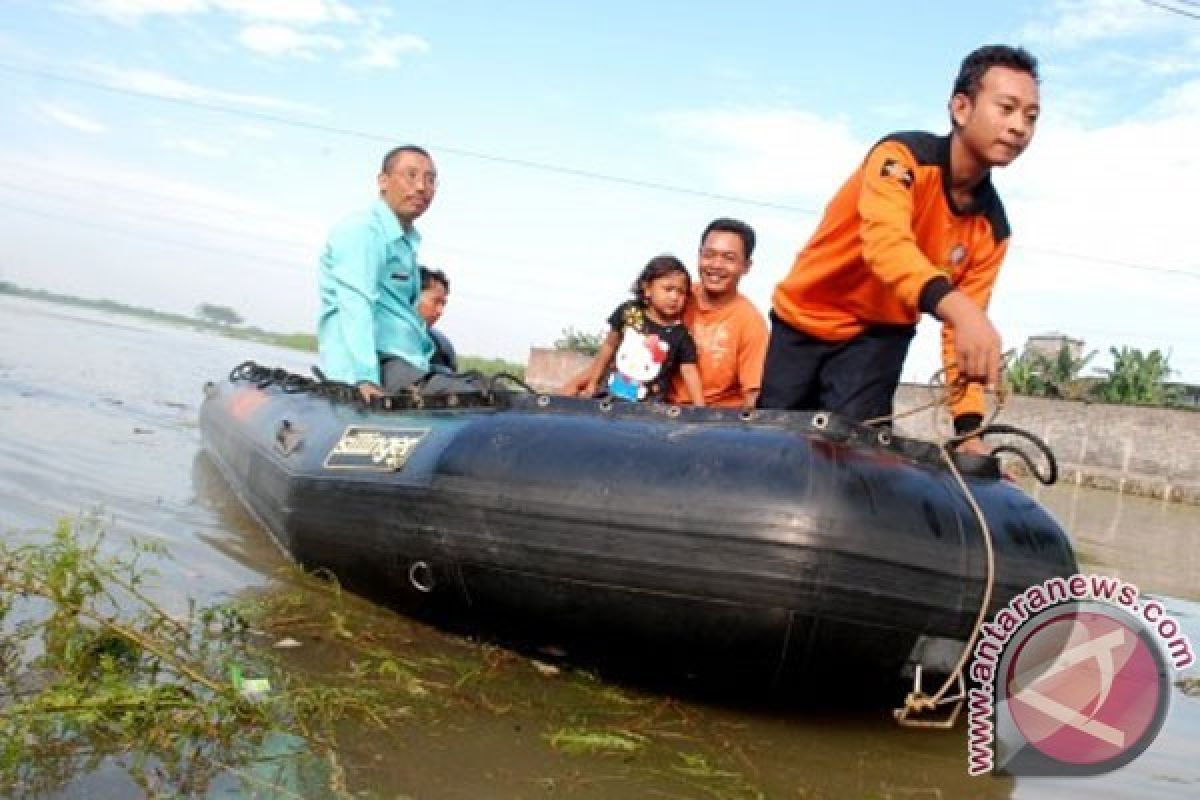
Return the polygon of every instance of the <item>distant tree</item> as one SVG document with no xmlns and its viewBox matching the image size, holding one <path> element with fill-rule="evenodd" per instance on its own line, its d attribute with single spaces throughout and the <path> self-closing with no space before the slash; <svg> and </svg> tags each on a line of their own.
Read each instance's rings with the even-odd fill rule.
<svg viewBox="0 0 1200 800">
<path fill-rule="evenodd" d="M 555 349 L 579 352 L 593 357 L 598 353 L 606 334 L 604 332 L 598 333 L 587 333 L 575 330 L 572 326 L 562 330 L 562 337 L 554 342 Z"/>
<path fill-rule="evenodd" d="M 1114 347 L 1109 349 L 1113 359 L 1113 367 L 1099 370 L 1104 377 L 1095 390 L 1096 395 L 1101 399 L 1111 403 L 1169 405 L 1175 400 L 1176 387 L 1167 387 L 1166 382 L 1173 372 L 1169 364 L 1169 356 L 1156 349 L 1146 354 L 1139 349 L 1122 346 L 1119 350 Z"/>
<path fill-rule="evenodd" d="M 230 307 L 205 303 L 196 307 L 196 316 L 203 320 L 225 326 L 235 326 L 240 324 L 244 321 L 240 314 Z"/>
<path fill-rule="evenodd" d="M 1080 399 L 1086 394 L 1087 380 L 1080 377 L 1080 373 L 1097 353 L 1092 351 L 1081 357 L 1073 356 L 1070 349 L 1064 344 L 1053 358 L 1036 351 L 1028 351 L 1009 365 L 1006 373 L 1010 385 L 1015 393 L 1024 395 L 1058 397 L 1070 399 Z"/>
<path fill-rule="evenodd" d="M 1037 353 L 1026 353 L 1011 362 L 1007 368 L 1005 375 L 1013 393 L 1031 396 L 1043 396 L 1047 393 L 1044 372 L 1044 357 Z"/>
<path fill-rule="evenodd" d="M 1044 358 L 1046 391 L 1048 395 L 1071 399 L 1081 399 L 1086 392 L 1085 383 L 1080 377 L 1080 373 L 1096 355 L 1095 349 L 1079 358 L 1072 355 L 1071 351 L 1064 343 L 1054 358 Z"/>
</svg>

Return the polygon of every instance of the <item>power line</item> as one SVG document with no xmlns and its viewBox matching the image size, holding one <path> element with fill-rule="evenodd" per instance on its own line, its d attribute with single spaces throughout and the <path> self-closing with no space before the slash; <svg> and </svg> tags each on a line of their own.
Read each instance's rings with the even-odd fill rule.
<svg viewBox="0 0 1200 800">
<path fill-rule="evenodd" d="M 294 248 L 300 252 L 306 249 L 294 239 L 284 239 L 246 230 L 239 230 L 211 224 L 138 209 L 106 206 L 104 211 L 137 216 L 139 220 L 154 220 L 199 231 L 206 231 L 214 234 L 251 240 L 255 242 L 276 245 L 286 248 Z M 77 198 L 66 196 L 62 194 L 0 180 L 0 190 L 10 190 L 27 195 L 35 195 L 48 199 L 70 204 L 77 202 Z"/>
<path fill-rule="evenodd" d="M 158 200 L 164 200 L 174 205 L 182 204 L 228 216 L 235 216 L 242 221 L 249 219 L 246 210 L 199 199 L 161 192 L 114 181 L 85 177 L 75 173 L 70 173 L 49 169 L 43 166 L 24 163 L 17 163 L 16 167 L 21 170 L 76 183 L 82 183 L 107 189 L 115 189 L 125 194 L 142 196 Z M 272 214 L 256 208 L 252 218 L 268 224 L 298 224 L 296 219 L 278 214 Z"/>
<path fill-rule="evenodd" d="M 18 206 L 0 201 L 0 208 L 49 221 L 64 223 L 151 244 L 164 245 L 197 251 L 236 257 L 257 266 L 262 265 L 298 275 L 316 269 L 300 260 L 284 260 L 216 246 L 212 246 L 165 237 L 148 236 L 140 233 L 66 214 Z M 502 295 L 456 290 L 454 296 L 491 304 L 507 306 L 514 305 L 537 309 L 559 315 L 570 313 L 589 313 L 595 309 L 570 304 L 552 304 L 525 299 L 519 293 Z M 516 285 L 534 286 L 533 282 Z"/>
<path fill-rule="evenodd" d="M 1014 243 L 1012 246 L 1014 250 L 1019 250 L 1062 258 L 1066 258 L 1114 266 L 1127 269 L 1180 276 L 1200 280 L 1200 272 L 1182 269 L 1149 265 L 1114 259 L 1078 254 L 1041 247 L 1022 245 Z"/>
<path fill-rule="evenodd" d="M 64 222 L 76 227 L 83 227 L 134 239 L 140 242 L 147 242 L 224 255 L 230 255 L 256 263 L 272 262 L 289 271 L 296 271 L 297 263 L 246 252 L 173 239 L 148 235 L 94 222 L 80 217 L 35 210 L 7 203 L 0 202 L 0 208 L 27 215 L 58 222 Z"/>
<path fill-rule="evenodd" d="M 285 239 L 256 232 L 231 228 L 133 208 L 117 208 L 110 205 L 105 207 L 104 211 L 136 216 L 139 221 L 153 220 L 202 232 L 246 240 L 254 243 L 271 245 L 273 250 L 292 249 L 299 254 L 292 266 L 310 268 L 315 262 L 318 245 L 308 249 L 294 239 Z M 440 243 L 435 249 L 493 263 L 505 263 L 515 265 L 527 265 L 538 261 Z M 0 191 L 10 190 L 25 195 L 33 195 L 65 204 L 75 204 L 77 198 L 0 179 Z M 542 291 L 549 288 L 567 291 L 579 288 L 579 280 L 547 281 L 544 277 L 534 281 L 524 281 L 507 276 L 505 285 L 512 287 L 525 287 Z M 131 237 L 137 234 L 110 226 L 105 227 L 90 218 L 86 227 L 108 231 Z M 177 239 L 149 239 L 158 243 L 187 247 L 190 243 Z M 28 209 L 20 209 L 26 213 L 47 218 L 54 216 L 51 212 Z M 74 223 L 78 217 L 58 214 L 57 219 Z M 249 258 L 249 253 L 230 250 L 224 252 Z M 123 187 L 93 182 L 120 191 Z M 556 265 L 542 260 L 541 265 L 552 267 Z M 15 208 L 11 205 L 0 204 L 0 208 Z"/>
<path fill-rule="evenodd" d="M 612 175 L 589 170 L 526 159 L 491 154 L 433 143 L 429 143 L 430 149 L 463 157 L 609 183 L 767 209 L 817 216 L 821 212 L 799 206 L 693 189 L 676 185 Z M 167 102 L 203 110 L 242 117 L 294 127 L 316 132 L 349 137 L 390 144 L 396 141 L 396 136 L 375 133 L 337 126 L 307 122 L 265 112 L 230 107 L 216 103 L 180 98 L 109 85 L 102 82 L 48 72 L 0 62 L 0 70 L 67 83 L 121 95 Z"/>
<path fill-rule="evenodd" d="M 1150 6 L 1164 10 L 1177 15 L 1186 17 L 1200 21 L 1200 13 L 1193 12 L 1182 9 L 1154 0 L 1143 0 L 1144 3 Z M 1197 8 L 1200 4 L 1195 3 L 1184 0 L 1175 0 L 1181 4 Z"/>
<path fill-rule="evenodd" d="M 387 143 L 396 142 L 396 137 L 343 127 L 306 122 L 279 115 L 114 86 L 100 82 L 0 62 L 0 71 L 26 75 L 121 95 L 169 103 L 229 115 L 249 118 L 327 134 Z M 707 199 L 713 199 L 767 209 L 819 216 L 819 211 L 798 206 L 692 189 L 669 184 L 611 175 L 594 171 L 434 144 L 430 144 L 432 149 L 469 158 L 610 183 Z M 1200 272 L 1123 261 L 1026 245 L 1013 246 L 1030 252 L 1106 264 L 1131 269 L 1200 279 Z M 1152 0 L 1142 0 L 1148 4 L 1159 5 Z"/>
<path fill-rule="evenodd" d="M 136 240 L 204 252 L 236 256 L 255 265 L 270 262 L 289 272 L 297 272 L 298 263 L 234 250 L 161 237 L 152 237 L 74 216 L 43 211 L 17 206 L 0 201 L 0 208 L 39 218 L 92 229 Z M 503 296 L 456 290 L 454 296 L 484 303 L 499 304 L 505 307 L 513 305 L 550 312 L 559 317 L 565 317 L 571 314 L 589 314 L 595 309 L 571 305 L 541 303 L 529 300 L 519 294 Z M 1154 337 L 1154 331 L 1129 332 L 1079 326 L 1075 326 L 1077 330 L 1107 337 Z"/>
</svg>

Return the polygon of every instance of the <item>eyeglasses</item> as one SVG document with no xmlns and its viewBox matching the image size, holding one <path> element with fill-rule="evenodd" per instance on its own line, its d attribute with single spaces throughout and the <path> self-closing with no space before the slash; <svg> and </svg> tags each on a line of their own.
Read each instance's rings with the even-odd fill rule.
<svg viewBox="0 0 1200 800">
<path fill-rule="evenodd" d="M 702 248 L 699 253 L 701 260 L 718 260 L 730 264 L 739 264 L 742 260 L 742 255 L 733 251 L 726 251 L 709 248 Z"/>
<path fill-rule="evenodd" d="M 423 183 L 432 188 L 436 188 L 439 182 L 437 173 L 432 171 L 421 171 L 414 167 L 410 167 L 403 170 L 392 170 L 389 174 L 397 175 L 404 179 L 406 183 L 413 184 Z"/>
</svg>

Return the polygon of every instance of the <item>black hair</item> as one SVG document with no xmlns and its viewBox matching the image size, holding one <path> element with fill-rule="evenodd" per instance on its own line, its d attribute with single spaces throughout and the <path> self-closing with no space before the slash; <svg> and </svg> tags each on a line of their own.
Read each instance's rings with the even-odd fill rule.
<svg viewBox="0 0 1200 800">
<path fill-rule="evenodd" d="M 442 270 L 419 266 L 421 282 L 421 290 L 426 290 L 435 282 L 440 283 L 448 294 L 449 292 L 449 285 L 448 278 Z"/>
<path fill-rule="evenodd" d="M 381 168 L 381 173 L 387 173 L 394 158 L 403 153 L 407 152 L 419 154 L 432 161 L 432 158 L 427 150 L 417 145 L 407 144 L 395 147 L 388 151 L 383 158 Z"/>
<path fill-rule="evenodd" d="M 687 269 L 681 260 L 671 254 L 663 254 L 649 260 L 632 286 L 631 291 L 640 304 L 645 305 L 646 301 L 643 286 L 665 276 L 677 273 L 684 275 L 687 282 L 687 289 L 690 293 L 691 285 L 691 279 Z"/>
<path fill-rule="evenodd" d="M 711 232 L 716 231 L 726 232 L 735 234 L 741 238 L 743 244 L 744 256 L 747 260 L 751 259 L 756 243 L 756 235 L 754 229 L 746 223 L 740 220 L 729 218 L 717 218 L 708 224 L 701 237 L 701 247 Z"/>
<path fill-rule="evenodd" d="M 967 55 L 963 60 L 953 86 L 952 95 L 964 94 L 973 101 L 981 88 L 984 75 L 991 67 L 1003 67 L 1026 73 L 1032 77 L 1035 82 L 1039 82 L 1037 59 L 1024 48 L 1004 45 L 987 45 L 978 48 Z"/>
</svg>

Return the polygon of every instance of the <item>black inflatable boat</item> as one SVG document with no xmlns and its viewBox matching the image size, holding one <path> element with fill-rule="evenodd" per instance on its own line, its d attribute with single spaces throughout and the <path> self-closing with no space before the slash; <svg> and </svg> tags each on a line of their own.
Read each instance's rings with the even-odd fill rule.
<svg viewBox="0 0 1200 800">
<path fill-rule="evenodd" d="M 619 403 L 494 390 L 464 395 L 391 397 L 367 409 L 349 389 L 247 364 L 207 390 L 200 417 L 204 446 L 239 497 L 287 552 L 305 566 L 327 568 L 354 592 L 452 626 L 563 646 L 571 653 L 626 656 L 651 668 L 711 673 L 783 689 L 865 680 L 896 685 L 907 664 L 954 660 L 972 630 L 987 583 L 982 526 L 936 447 L 815 413 L 733 411 Z M 995 556 L 994 611 L 1029 585 L 1077 570 L 1068 538 L 1050 515 L 1014 484 L 1001 478 L 993 459 L 979 459 L 965 478 L 989 525 Z"/>
</svg>

